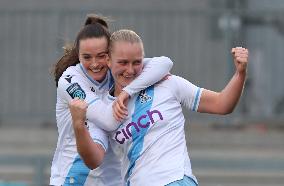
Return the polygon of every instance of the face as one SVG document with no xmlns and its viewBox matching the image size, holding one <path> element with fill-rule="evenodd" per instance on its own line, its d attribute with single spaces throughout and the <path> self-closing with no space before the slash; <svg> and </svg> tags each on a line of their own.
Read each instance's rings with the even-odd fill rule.
<svg viewBox="0 0 284 186">
<path fill-rule="evenodd" d="M 115 82 L 115 93 L 119 94 L 123 87 L 127 86 L 129 84 L 142 72 L 143 66 L 142 59 L 143 61 L 144 54 L 143 47 L 141 43 L 133 43 L 121 41 L 118 41 L 114 43 L 111 53 L 110 61 L 108 63 L 110 69 L 111 69 Z"/>
<path fill-rule="evenodd" d="M 108 70 L 107 62 L 109 59 L 107 50 L 108 48 L 107 39 L 104 37 L 100 38 L 91 38 L 80 40 L 79 47 L 79 59 L 81 63 L 85 68 L 89 76 L 90 76 L 95 80 L 99 82 L 103 81 L 105 77 Z"/>
</svg>

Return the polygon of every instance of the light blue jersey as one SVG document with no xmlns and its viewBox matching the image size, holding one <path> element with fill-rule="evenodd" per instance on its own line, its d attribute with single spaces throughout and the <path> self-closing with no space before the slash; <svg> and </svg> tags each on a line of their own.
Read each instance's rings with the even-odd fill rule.
<svg viewBox="0 0 284 186">
<path fill-rule="evenodd" d="M 112 148 L 109 145 L 109 136 L 100 128 L 98 128 L 96 123 L 92 124 L 92 119 L 88 122 L 86 122 L 86 126 L 89 130 L 91 136 L 95 142 L 101 144 L 106 151 L 104 160 L 101 166 L 94 170 L 88 169 L 79 155 L 77 151 L 75 138 L 72 124 L 72 120 L 68 105 L 71 100 L 76 97 L 83 99 L 90 104 L 94 102 L 98 103 L 101 96 L 107 94 L 108 90 L 113 84 L 113 80 L 110 72 L 108 72 L 105 79 L 100 83 L 89 77 L 84 68 L 80 63 L 75 66 L 70 66 L 63 74 L 59 80 L 57 91 L 56 116 L 58 131 L 58 137 L 57 146 L 53 158 L 51 170 L 50 185 L 59 186 L 65 186 L 69 185 L 80 186 L 118 186 L 122 185 L 121 173 L 121 162 L 115 155 Z M 125 91 L 131 95 L 158 81 L 168 73 L 172 66 L 172 62 L 169 58 L 163 57 L 155 57 L 157 58 L 146 59 L 142 74 L 138 77 L 138 81 L 133 82 L 130 86 L 125 87 Z M 103 113 L 101 109 L 99 112 L 94 114 Z M 158 74 L 152 73 L 157 70 Z"/>
<path fill-rule="evenodd" d="M 133 96 L 129 102 L 128 107 L 129 116 L 118 128 L 116 131 L 112 132 L 111 139 L 111 145 L 116 153 L 122 160 L 122 175 L 125 185 L 130 186 L 142 186 L 146 185 L 157 186 L 163 186 L 178 180 L 182 180 L 185 175 L 197 181 L 191 170 L 191 165 L 186 144 L 184 129 L 185 118 L 182 112 L 182 105 L 193 111 L 197 111 L 201 94 L 203 89 L 196 86 L 184 79 L 180 77 L 172 75 L 168 79 L 148 88 Z M 106 102 L 111 103 L 115 98 L 109 95 L 104 98 Z"/>
</svg>

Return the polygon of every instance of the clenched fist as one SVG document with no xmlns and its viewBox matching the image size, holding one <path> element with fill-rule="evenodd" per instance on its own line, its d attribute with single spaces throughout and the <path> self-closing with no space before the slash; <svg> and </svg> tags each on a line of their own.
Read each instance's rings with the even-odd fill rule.
<svg viewBox="0 0 284 186">
<path fill-rule="evenodd" d="M 237 72 L 241 73 L 246 72 L 248 61 L 248 56 L 249 54 L 248 49 L 240 47 L 235 47 L 237 48 L 232 48 L 231 52 L 233 56 L 234 62 L 234 63 L 236 67 Z"/>
<path fill-rule="evenodd" d="M 78 121 L 85 122 L 86 118 L 86 114 L 88 105 L 85 101 L 77 98 L 76 98 L 72 100 L 71 100 L 69 104 L 69 107 L 70 111 L 73 121 Z"/>
</svg>

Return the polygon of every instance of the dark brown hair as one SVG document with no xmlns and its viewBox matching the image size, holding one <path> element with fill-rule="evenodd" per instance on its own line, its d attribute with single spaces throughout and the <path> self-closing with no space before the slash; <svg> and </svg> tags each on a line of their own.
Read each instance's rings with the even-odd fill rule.
<svg viewBox="0 0 284 186">
<path fill-rule="evenodd" d="M 64 48 L 64 54 L 58 61 L 55 65 L 53 71 L 54 79 L 55 77 L 56 86 L 58 86 L 58 82 L 64 71 L 70 66 L 74 66 L 79 63 L 79 44 L 81 40 L 91 38 L 100 38 L 105 37 L 107 40 L 109 46 L 110 36 L 110 32 L 108 29 L 108 25 L 105 17 L 99 16 L 95 14 L 88 14 L 84 26 L 79 32 L 77 36 L 73 45 L 66 45 Z"/>
</svg>

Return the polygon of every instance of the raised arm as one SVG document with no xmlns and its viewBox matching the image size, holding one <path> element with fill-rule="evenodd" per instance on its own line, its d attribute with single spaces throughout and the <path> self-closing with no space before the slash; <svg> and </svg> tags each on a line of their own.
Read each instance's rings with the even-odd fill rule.
<svg viewBox="0 0 284 186">
<path fill-rule="evenodd" d="M 106 149 L 105 150 L 107 143 L 107 138 L 103 140 L 99 139 L 100 143 L 96 143 L 92 137 L 91 136 L 85 124 L 86 120 L 86 116 L 87 108 L 88 106 L 86 102 L 77 98 L 76 98 L 70 102 L 69 106 L 72 118 L 73 126 L 76 140 L 77 150 L 87 166 L 91 169 L 95 169 L 96 168 L 102 163 Z M 104 140 L 106 145 L 102 144 L 102 140 L 103 142 Z M 93 124 L 92 126 L 89 127 L 93 127 Z"/>
<path fill-rule="evenodd" d="M 237 104 L 240 97 L 242 93 L 246 77 L 248 60 L 248 50 L 244 48 L 240 47 L 235 47 L 237 48 L 233 48 L 231 52 L 233 56 L 234 62 L 236 69 L 236 71 L 232 78 L 226 86 L 221 92 L 216 92 L 204 89 L 202 92 L 198 109 L 197 111 L 199 112 L 217 114 L 228 114 L 232 112 Z"/>
</svg>

